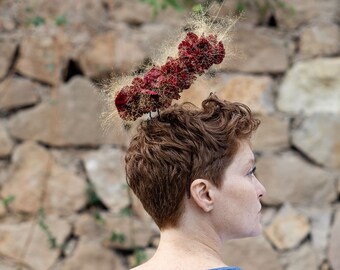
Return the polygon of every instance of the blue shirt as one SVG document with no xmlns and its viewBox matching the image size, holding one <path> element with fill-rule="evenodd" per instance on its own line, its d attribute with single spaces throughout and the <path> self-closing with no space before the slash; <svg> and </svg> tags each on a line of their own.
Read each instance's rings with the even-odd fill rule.
<svg viewBox="0 0 340 270">
<path fill-rule="evenodd" d="M 208 269 L 211 270 L 242 270 L 240 268 L 234 267 L 221 267 L 223 268 L 218 268 Z"/>
</svg>

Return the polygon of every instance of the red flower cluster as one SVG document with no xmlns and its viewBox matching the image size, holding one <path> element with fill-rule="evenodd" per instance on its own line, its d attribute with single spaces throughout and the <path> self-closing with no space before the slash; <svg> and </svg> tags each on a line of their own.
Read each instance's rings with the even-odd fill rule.
<svg viewBox="0 0 340 270">
<path fill-rule="evenodd" d="M 121 118 L 125 120 L 135 120 L 144 114 L 160 109 L 164 109 L 170 106 L 173 99 L 179 99 L 182 91 L 189 88 L 198 75 L 201 75 L 214 64 L 218 64 L 222 62 L 225 55 L 224 47 L 222 41 L 218 42 L 216 35 L 210 35 L 206 38 L 203 33 L 200 38 L 195 33 L 189 32 L 184 40 L 178 46 L 179 53 L 176 59 L 169 57 L 164 65 L 160 67 L 156 66 L 152 67 L 148 72 L 146 72 L 143 78 L 138 77 L 133 79 L 132 85 L 123 87 L 118 93 L 115 99 L 115 104 Z"/>
</svg>

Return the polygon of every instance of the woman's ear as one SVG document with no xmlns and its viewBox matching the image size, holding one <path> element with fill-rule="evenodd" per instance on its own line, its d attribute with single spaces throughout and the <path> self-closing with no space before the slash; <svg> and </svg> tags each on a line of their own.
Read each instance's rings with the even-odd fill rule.
<svg viewBox="0 0 340 270">
<path fill-rule="evenodd" d="M 190 190 L 192 198 L 199 207 L 205 212 L 209 212 L 213 209 L 214 205 L 213 192 L 214 187 L 208 180 L 202 179 L 196 179 L 191 183 Z"/>
</svg>

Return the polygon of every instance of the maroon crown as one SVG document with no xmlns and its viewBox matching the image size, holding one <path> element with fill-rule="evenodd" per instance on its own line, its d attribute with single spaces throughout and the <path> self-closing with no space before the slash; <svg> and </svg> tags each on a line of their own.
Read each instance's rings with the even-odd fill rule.
<svg viewBox="0 0 340 270">
<path fill-rule="evenodd" d="M 178 45 L 178 58 L 173 58 L 169 57 L 164 65 L 160 67 L 155 66 L 145 73 L 143 78 L 139 77 L 134 78 L 131 85 L 123 87 L 116 96 L 115 101 L 116 107 L 121 118 L 125 120 L 135 120 L 144 114 L 160 109 L 164 109 L 170 106 L 173 99 L 179 100 L 181 91 L 189 88 L 196 78 L 201 75 L 214 64 L 220 64 L 223 60 L 225 56 L 225 50 L 222 42 L 217 40 L 217 35 L 210 35 L 206 37 L 202 34 L 200 38 L 192 32 L 189 32 L 183 41 Z"/>
</svg>

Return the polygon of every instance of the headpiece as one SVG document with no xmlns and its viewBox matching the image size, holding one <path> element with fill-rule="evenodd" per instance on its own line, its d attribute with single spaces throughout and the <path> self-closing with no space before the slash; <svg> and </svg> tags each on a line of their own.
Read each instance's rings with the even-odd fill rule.
<svg viewBox="0 0 340 270">
<path fill-rule="evenodd" d="M 199 36 L 192 32 L 188 32 L 185 38 L 178 46 L 178 58 L 168 57 L 166 63 L 161 66 L 154 66 L 145 73 L 143 77 L 137 77 L 133 79 L 131 85 L 124 86 L 117 94 L 115 98 L 115 105 L 120 117 L 125 120 L 133 121 L 144 114 L 148 113 L 169 107 L 173 99 L 179 99 L 182 91 L 189 88 L 196 78 L 201 75 L 214 64 L 219 64 L 223 61 L 225 54 L 223 42 L 218 40 L 217 35 L 211 34 L 205 36 L 204 33 Z"/>
<path fill-rule="evenodd" d="M 173 99 L 179 99 L 182 91 L 189 88 L 196 78 L 201 75 L 214 64 L 221 64 L 225 55 L 225 50 L 222 42 L 217 40 L 217 36 L 212 34 L 205 36 L 203 33 L 200 37 L 192 32 L 188 32 L 184 40 L 178 46 L 178 58 L 169 57 L 164 65 L 160 66 L 154 66 L 141 77 L 133 78 L 131 85 L 125 86 L 117 93 L 115 100 L 115 104 L 120 117 L 125 120 L 134 120 L 146 113 L 169 107 Z"/>
</svg>

